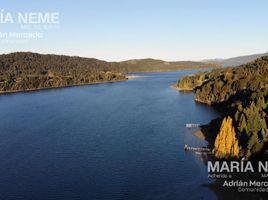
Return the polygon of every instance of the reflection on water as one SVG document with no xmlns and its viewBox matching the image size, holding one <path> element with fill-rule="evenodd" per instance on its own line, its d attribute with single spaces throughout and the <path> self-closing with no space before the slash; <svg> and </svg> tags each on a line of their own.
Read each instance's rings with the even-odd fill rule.
<svg viewBox="0 0 268 200">
<path fill-rule="evenodd" d="M 192 123 L 205 124 L 217 116 L 216 112 L 207 106 L 194 103 L 192 93 L 181 93 L 168 87 L 176 82 L 179 77 L 194 72 L 192 71 L 182 71 L 178 72 L 137 74 L 146 77 L 118 83 L 47 90 L 35 92 L 4 95 L 0 96 L 0 171 L 1 175 L 0 184 L 0 199 L 95 199 L 135 199 L 139 200 L 144 199 L 218 199 L 215 193 L 209 188 L 203 186 L 213 183 L 207 177 L 207 169 L 194 153 L 184 152 L 183 145 L 202 146 L 206 143 L 194 137 L 191 131 L 185 127 L 185 123 Z"/>
</svg>

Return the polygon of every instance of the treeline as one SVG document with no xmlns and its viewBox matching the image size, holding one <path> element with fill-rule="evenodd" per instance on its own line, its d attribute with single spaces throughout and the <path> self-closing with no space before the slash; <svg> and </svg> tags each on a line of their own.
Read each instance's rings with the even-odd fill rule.
<svg viewBox="0 0 268 200">
<path fill-rule="evenodd" d="M 216 69 L 209 73 L 200 73 L 194 76 L 186 77 L 177 82 L 177 87 L 184 88 L 189 87 L 195 91 L 196 95 L 196 101 L 212 105 L 219 109 L 223 114 L 223 118 L 229 116 L 233 119 L 233 125 L 235 129 L 236 137 L 238 139 L 240 148 L 239 156 L 248 159 L 252 156 L 263 152 L 267 149 L 268 135 L 267 123 L 268 119 L 267 115 L 268 113 L 268 57 L 263 57 L 253 62 L 236 67 L 231 67 L 223 69 Z"/>
<path fill-rule="evenodd" d="M 121 62 L 108 62 L 90 58 L 75 57 L 59 55 L 45 55 L 28 52 L 19 52 L 15 53 L 0 55 L 0 92 L 6 92 L 30 90 L 54 87 L 61 87 L 75 85 L 114 81 L 126 80 L 125 73 L 141 72 L 162 71 L 171 71 L 185 69 L 191 69 L 211 67 L 217 67 L 214 65 L 205 64 L 198 62 L 167 62 L 160 60 L 148 59 L 136 60 L 132 60 Z"/>
<path fill-rule="evenodd" d="M 126 77 L 121 73 L 119 73 L 111 67 L 109 63 L 95 59 L 53 55 L 43 55 L 29 52 L 27 53 L 13 53 L 5 55 L 0 55 L 0 92 L 31 90 L 35 89 L 55 87 L 61 87 L 75 85 L 96 83 L 99 82 L 126 80 Z"/>
</svg>

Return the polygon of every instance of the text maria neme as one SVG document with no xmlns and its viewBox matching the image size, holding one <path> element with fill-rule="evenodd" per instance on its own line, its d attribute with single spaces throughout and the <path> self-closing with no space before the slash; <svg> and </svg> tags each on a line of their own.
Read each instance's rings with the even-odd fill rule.
<svg viewBox="0 0 268 200">
<path fill-rule="evenodd" d="M 19 12 L 15 14 L 15 15 L 10 12 L 5 12 L 4 8 L 3 10 L 2 8 L 0 11 L 0 24 L 16 24 L 14 23 L 21 24 L 59 24 L 59 16 L 60 16 L 58 12 Z"/>
<path fill-rule="evenodd" d="M 208 172 L 217 173 L 228 172 L 226 173 L 239 172 L 255 172 L 255 171 L 251 162 L 250 161 L 246 162 L 232 161 L 229 162 L 225 161 L 219 162 L 221 161 L 216 161 L 214 162 L 208 161 Z M 261 173 L 267 173 L 268 171 L 268 161 L 263 162 L 259 161 L 257 167 L 258 172 Z"/>
</svg>

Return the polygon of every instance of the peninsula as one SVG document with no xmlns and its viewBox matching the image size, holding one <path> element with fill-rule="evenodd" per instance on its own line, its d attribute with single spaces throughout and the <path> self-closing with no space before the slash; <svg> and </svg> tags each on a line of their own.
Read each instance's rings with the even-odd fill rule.
<svg viewBox="0 0 268 200">
<path fill-rule="evenodd" d="M 252 62 L 235 67 L 230 67 L 212 70 L 211 72 L 202 72 L 195 75 L 183 77 L 175 86 L 181 90 L 191 90 L 195 92 L 195 101 L 211 105 L 222 113 L 222 118 L 213 120 L 208 126 L 203 126 L 203 131 L 212 148 L 214 153 L 217 158 L 226 159 L 234 158 L 241 159 L 251 159 L 257 156 L 262 156 L 268 148 L 267 144 L 268 140 L 267 118 L 268 110 L 268 57 L 264 56 Z"/>
</svg>

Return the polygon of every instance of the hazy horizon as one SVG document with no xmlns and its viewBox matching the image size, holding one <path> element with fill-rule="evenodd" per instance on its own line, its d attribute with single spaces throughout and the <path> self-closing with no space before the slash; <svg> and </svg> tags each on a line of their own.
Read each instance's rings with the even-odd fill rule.
<svg viewBox="0 0 268 200">
<path fill-rule="evenodd" d="M 146 0 L 126 1 L 120 0 L 112 2 L 107 0 L 93 0 L 87 1 L 77 0 L 74 4 L 70 2 L 57 2 L 50 0 L 44 2 L 11 0 L 0 5 L 1 12 L 0 17 L 9 11 L 16 19 L 16 13 L 35 12 L 59 12 L 59 23 L 50 27 L 29 24 L 23 25 L 16 23 L 4 23 L 0 20 L 0 33 L 16 32 L 20 33 L 41 32 L 44 36 L 40 39 L 28 39 L 28 41 L 15 41 L 13 37 L 7 39 L 0 36 L 0 54 L 22 51 L 28 51 L 49 54 L 56 54 L 94 58 L 109 61 L 121 61 L 135 59 L 153 58 L 168 61 L 199 61 L 209 59 L 222 59 L 239 56 L 263 53 L 267 52 L 268 42 L 266 38 L 268 32 L 267 11 L 268 2 L 264 0 L 246 2 L 241 0 L 233 1 L 216 2 L 212 0 L 198 1 L 191 0 L 187 1 L 177 0 L 159 1 Z"/>
<path fill-rule="evenodd" d="M 147 59 L 160 60 L 168 62 L 186 61 L 200 62 L 204 61 L 215 60 L 223 60 L 231 58 L 247 56 L 255 55 L 259 54 L 268 53 L 268 51 L 263 52 L 255 53 L 244 55 L 239 55 L 230 57 L 220 58 L 221 57 L 215 58 L 208 58 L 197 60 L 167 60 L 159 58 L 144 57 L 138 58 L 134 58 L 119 60 L 108 60 L 100 58 L 92 57 L 88 56 L 74 55 L 67 54 L 55 53 L 44 52 L 28 51 L 13 51 L 9 52 L 1 53 L 3 54 L 18 53 L 23 52 L 28 52 L 40 54 L 45 54 L 43 55 L 50 54 L 67 56 L 76 57 L 89 58 L 96 59 L 109 62 L 120 62 L 134 60 L 140 60 Z"/>
</svg>

